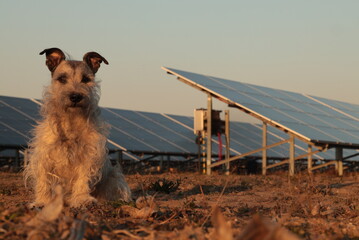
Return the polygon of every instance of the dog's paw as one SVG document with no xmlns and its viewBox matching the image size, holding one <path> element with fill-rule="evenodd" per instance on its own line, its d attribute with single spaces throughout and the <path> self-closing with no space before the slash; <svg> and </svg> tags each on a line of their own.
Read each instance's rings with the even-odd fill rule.
<svg viewBox="0 0 359 240">
<path fill-rule="evenodd" d="M 27 206 L 29 209 L 40 209 L 44 207 L 45 205 L 45 203 L 31 202 L 32 203 L 28 203 Z"/>
<path fill-rule="evenodd" d="M 69 201 L 69 205 L 72 207 L 83 207 L 89 205 L 96 204 L 97 202 L 97 200 L 93 197 L 89 195 L 79 195 L 81 196 L 76 196 L 72 197 Z"/>
<path fill-rule="evenodd" d="M 30 209 L 42 209 L 42 208 L 50 203 L 50 201 L 46 201 L 34 200 L 36 201 L 27 204 L 27 207 Z"/>
</svg>

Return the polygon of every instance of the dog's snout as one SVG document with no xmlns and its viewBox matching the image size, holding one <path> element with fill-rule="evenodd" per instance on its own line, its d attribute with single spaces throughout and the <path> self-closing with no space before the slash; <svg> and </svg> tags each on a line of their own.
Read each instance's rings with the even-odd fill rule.
<svg viewBox="0 0 359 240">
<path fill-rule="evenodd" d="M 71 93 L 69 97 L 71 102 L 73 103 L 77 103 L 81 101 L 83 99 L 83 95 L 81 94 L 75 93 Z"/>
</svg>

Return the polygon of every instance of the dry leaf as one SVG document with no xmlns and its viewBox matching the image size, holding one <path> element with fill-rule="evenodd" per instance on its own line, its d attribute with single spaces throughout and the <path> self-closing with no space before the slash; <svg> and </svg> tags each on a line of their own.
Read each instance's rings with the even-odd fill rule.
<svg viewBox="0 0 359 240">
<path fill-rule="evenodd" d="M 137 208 L 127 205 L 121 206 L 121 211 L 122 213 L 130 216 L 131 217 L 139 219 L 145 219 L 149 217 L 155 212 L 159 209 L 157 205 L 154 201 L 154 197 L 152 196 L 147 196 L 145 197 L 139 197 L 136 201 L 136 206 Z"/>
<path fill-rule="evenodd" d="M 260 240 L 264 239 L 269 240 L 300 240 L 299 238 L 291 233 L 285 229 L 276 224 L 267 222 L 262 219 L 259 216 L 255 215 L 252 220 L 245 228 L 242 232 L 236 239 L 237 240 Z"/>
<path fill-rule="evenodd" d="M 318 215 L 320 209 L 320 205 L 318 204 L 316 204 L 311 210 L 311 215 L 314 216 Z"/>
<path fill-rule="evenodd" d="M 47 205 L 32 219 L 26 224 L 29 226 L 40 226 L 44 223 L 53 221 L 57 219 L 61 212 L 63 208 L 63 194 L 62 187 L 58 184 L 55 188 L 55 197 L 53 201 Z"/>
<path fill-rule="evenodd" d="M 152 196 L 143 196 L 139 197 L 136 201 L 136 207 L 139 209 L 143 209 L 141 208 L 148 207 L 157 208 L 157 206 L 154 200 L 154 197 Z"/>
<path fill-rule="evenodd" d="M 226 220 L 220 210 L 217 206 L 215 206 L 213 212 L 211 219 L 215 230 L 215 238 L 219 240 L 232 240 L 233 238 L 233 234 L 230 222 L 226 221 Z"/>
</svg>

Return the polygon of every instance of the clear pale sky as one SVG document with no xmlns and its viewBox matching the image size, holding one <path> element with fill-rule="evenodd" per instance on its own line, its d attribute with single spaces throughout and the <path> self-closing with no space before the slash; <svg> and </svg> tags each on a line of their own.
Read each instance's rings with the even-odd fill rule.
<svg viewBox="0 0 359 240">
<path fill-rule="evenodd" d="M 102 92 L 100 104 L 106 107 L 175 114 L 192 116 L 194 108 L 206 107 L 206 96 L 166 74 L 160 67 L 165 66 L 264 86 L 276 88 L 359 104 L 359 1 L 355 0 L 299 0 L 264 0 L 243 1 L 183 0 L 179 1 L 163 0 L 123 1 L 119 0 L 103 1 L 36 1 L 0 0 L 0 28 L 1 32 L 0 59 L 0 95 L 33 98 L 41 98 L 43 86 L 49 84 L 50 74 L 45 65 L 45 58 L 38 53 L 48 47 L 58 47 L 79 61 L 87 51 L 97 51 L 109 61 L 110 65 L 102 65 L 96 77 L 101 80 Z M 215 103 L 215 107 L 222 108 L 222 105 Z"/>
</svg>

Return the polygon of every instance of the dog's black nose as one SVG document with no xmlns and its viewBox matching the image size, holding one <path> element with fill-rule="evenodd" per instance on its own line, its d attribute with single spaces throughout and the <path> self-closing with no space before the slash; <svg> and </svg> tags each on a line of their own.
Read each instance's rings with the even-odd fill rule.
<svg viewBox="0 0 359 240">
<path fill-rule="evenodd" d="M 84 97 L 80 94 L 74 93 L 72 94 L 70 94 L 69 99 L 70 97 L 70 101 L 73 103 L 77 103 L 80 102 L 83 98 Z"/>
</svg>

